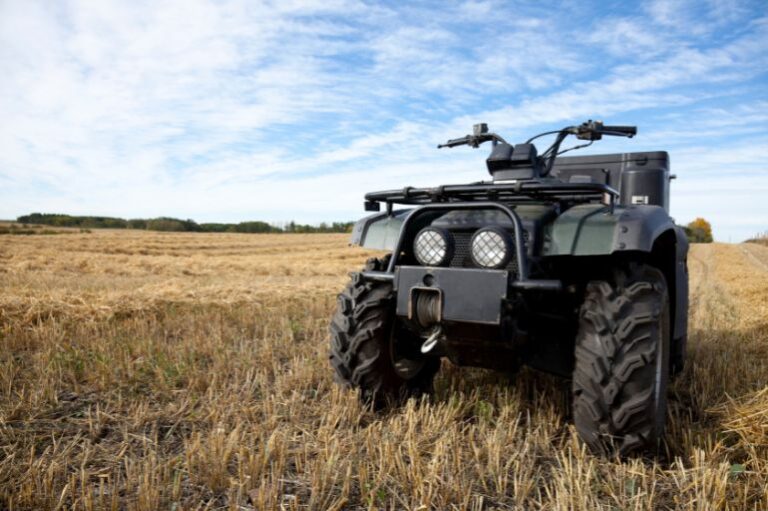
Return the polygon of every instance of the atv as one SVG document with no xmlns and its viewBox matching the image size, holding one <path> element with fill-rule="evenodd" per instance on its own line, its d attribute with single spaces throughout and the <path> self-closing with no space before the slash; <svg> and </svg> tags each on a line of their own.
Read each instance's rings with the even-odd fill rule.
<svg viewBox="0 0 768 511">
<path fill-rule="evenodd" d="M 380 211 L 355 223 L 351 244 L 389 252 L 385 257 L 369 260 L 339 295 L 337 309 L 331 321 L 330 360 L 339 382 L 358 390 L 363 401 L 377 409 L 430 392 L 443 357 L 460 366 L 472 366 L 512 372 L 522 364 L 570 379 L 571 416 L 581 439 L 597 454 L 625 456 L 657 449 L 665 428 L 668 377 L 681 371 L 685 358 L 688 302 L 687 239 L 669 215 L 669 156 L 661 151 L 561 157 L 562 153 L 593 144 L 604 136 L 634 137 L 637 128 L 591 121 L 538 135 L 513 146 L 482 124 L 474 126 L 473 133 L 437 147 L 493 145 L 486 163 L 492 180 L 466 184 L 372 192 L 365 196 L 366 211 Z M 551 134 L 555 141 L 540 155 L 532 141 Z M 563 141 L 572 135 L 586 142 L 561 151 Z"/>
</svg>

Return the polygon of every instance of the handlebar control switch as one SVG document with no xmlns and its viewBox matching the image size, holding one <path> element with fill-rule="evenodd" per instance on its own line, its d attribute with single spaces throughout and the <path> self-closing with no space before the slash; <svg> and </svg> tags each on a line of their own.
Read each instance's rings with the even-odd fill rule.
<svg viewBox="0 0 768 511">
<path fill-rule="evenodd" d="M 582 123 L 577 129 L 575 134 L 578 139 L 583 140 L 595 141 L 602 139 L 603 124 L 602 121 L 595 121 L 589 120 L 589 121 Z"/>
</svg>

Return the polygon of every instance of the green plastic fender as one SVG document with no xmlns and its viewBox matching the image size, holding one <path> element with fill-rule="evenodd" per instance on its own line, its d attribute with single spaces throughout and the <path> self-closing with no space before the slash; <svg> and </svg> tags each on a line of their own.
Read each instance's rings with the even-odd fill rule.
<svg viewBox="0 0 768 511">
<path fill-rule="evenodd" d="M 400 235 L 401 228 L 404 221 L 411 209 L 393 211 L 391 215 L 384 213 L 377 213 L 363 218 L 357 222 L 353 228 L 350 244 L 362 246 L 369 249 L 394 250 Z"/>
<path fill-rule="evenodd" d="M 673 337 L 678 342 L 684 343 L 687 335 L 688 287 L 687 256 L 689 246 L 683 230 L 675 225 L 663 207 L 646 205 L 638 206 L 616 206 L 612 213 L 609 207 L 592 204 L 574 206 L 562 214 L 546 227 L 542 255 L 549 256 L 567 255 L 580 256 L 593 256 L 606 255 L 628 251 L 651 252 L 655 241 L 662 235 L 670 231 L 674 234 L 673 266 L 668 268 L 667 281 L 670 291 L 670 299 L 674 300 Z"/>
<path fill-rule="evenodd" d="M 613 210 L 607 206 L 596 204 L 585 204 L 572 207 L 557 217 L 552 223 L 545 227 L 544 243 L 542 251 L 543 256 L 571 255 L 578 256 L 606 255 L 622 251 L 635 251 L 650 252 L 657 237 L 669 229 L 674 229 L 674 223 L 662 207 L 646 205 L 638 206 L 615 206 Z"/>
</svg>

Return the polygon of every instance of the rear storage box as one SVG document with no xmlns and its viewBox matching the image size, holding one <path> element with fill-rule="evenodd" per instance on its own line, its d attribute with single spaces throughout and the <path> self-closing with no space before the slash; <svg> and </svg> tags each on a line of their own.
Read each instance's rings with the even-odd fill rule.
<svg viewBox="0 0 768 511">
<path fill-rule="evenodd" d="M 625 205 L 640 204 L 659 205 L 669 212 L 669 156 L 667 152 L 658 151 L 654 152 L 622 153 L 588 156 L 564 157 L 556 159 L 551 176 L 566 182 L 590 182 L 607 184 L 620 192 L 620 204 Z"/>
</svg>

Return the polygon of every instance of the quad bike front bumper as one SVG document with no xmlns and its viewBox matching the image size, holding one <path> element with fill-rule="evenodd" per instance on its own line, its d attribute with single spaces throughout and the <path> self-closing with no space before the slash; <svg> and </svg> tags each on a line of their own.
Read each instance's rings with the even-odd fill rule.
<svg viewBox="0 0 768 511">
<path fill-rule="evenodd" d="M 515 291 L 535 290 L 540 291 L 558 291 L 563 288 L 560 280 L 530 279 L 528 273 L 528 257 L 520 218 L 513 208 L 498 202 L 429 203 L 410 212 L 400 227 L 400 235 L 385 271 L 372 271 L 362 272 L 365 279 L 391 281 L 397 297 L 397 315 L 418 321 L 420 316 L 428 315 L 431 323 L 440 323 L 444 321 L 493 325 L 500 325 L 504 301 Z M 437 211 L 460 210 L 473 210 L 478 209 L 498 209 L 510 218 L 513 227 L 512 234 L 514 238 L 514 258 L 517 263 L 517 271 L 513 273 L 504 269 L 489 269 L 398 265 L 398 257 L 406 245 L 405 234 L 421 215 Z M 430 295 L 429 306 L 425 306 L 426 300 L 419 299 L 423 295 Z"/>
<path fill-rule="evenodd" d="M 508 291 L 509 272 L 502 270 L 478 269 L 459 269 L 413 266 L 401 266 L 396 269 L 393 286 L 396 293 L 396 315 L 415 321 L 424 322 L 424 315 L 435 322 L 450 321 L 498 325 L 501 321 L 502 304 L 506 300 Z"/>
</svg>

